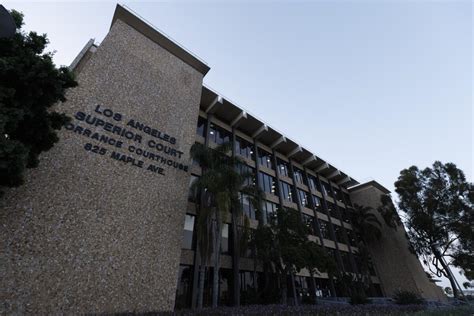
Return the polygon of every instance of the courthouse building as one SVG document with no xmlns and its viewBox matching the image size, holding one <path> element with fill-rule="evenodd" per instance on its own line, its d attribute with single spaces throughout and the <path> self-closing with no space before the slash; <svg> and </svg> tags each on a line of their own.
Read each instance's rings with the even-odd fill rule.
<svg viewBox="0 0 474 316">
<path fill-rule="evenodd" d="M 253 173 L 257 184 L 264 192 L 263 221 L 281 206 L 298 210 L 311 231 L 310 237 L 334 257 L 340 272 L 356 274 L 360 271 L 359 241 L 351 224 L 351 215 L 355 204 L 377 208 L 382 196 L 391 193 L 376 181 L 361 183 L 297 141 L 297 135 L 291 138 L 246 111 L 203 84 L 203 78 L 211 68 L 123 6 L 117 5 L 109 32 L 99 46 L 91 40 L 71 64 L 80 85 L 67 93 L 68 101 L 58 107 L 73 119 L 60 132 L 60 141 L 54 148 L 41 156 L 39 167 L 28 171 L 26 184 L 8 191 L 0 203 L 0 220 L 2 313 L 86 313 L 169 310 L 189 307 L 196 294 L 193 290 L 198 279 L 196 265 L 196 201 L 188 187 L 201 173 L 200 167 L 192 163 L 189 152 L 195 142 L 211 147 L 230 141 L 234 143 L 233 154 L 245 160 L 245 170 Z M 443 295 L 427 277 L 418 259 L 411 251 L 403 227 L 389 228 L 376 211 L 382 225 L 382 238 L 374 245 L 370 245 L 372 296 L 390 296 L 399 289 L 411 290 L 428 299 L 444 299 Z M 230 219 L 223 227 L 219 299 L 221 304 L 232 304 L 232 236 Z M 252 257 L 243 255 L 240 265 L 241 304 L 252 303 L 252 295 L 261 285 L 261 268 L 254 274 Z M 316 279 L 318 297 L 336 297 L 345 295 L 341 283 L 322 272 Z M 308 272 L 302 271 L 295 276 L 296 290 L 303 295 L 312 291 Z M 242 194 L 242 208 L 253 229 L 259 224 L 256 211 Z M 204 301 L 209 304 L 211 285 L 209 272 Z"/>
</svg>

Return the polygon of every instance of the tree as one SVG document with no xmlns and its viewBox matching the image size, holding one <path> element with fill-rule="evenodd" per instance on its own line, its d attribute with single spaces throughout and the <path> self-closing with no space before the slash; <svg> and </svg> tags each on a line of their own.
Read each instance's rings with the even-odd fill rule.
<svg viewBox="0 0 474 316">
<path fill-rule="evenodd" d="M 380 201 L 381 201 L 381 205 L 377 208 L 377 210 L 381 215 L 384 221 L 387 226 L 396 230 L 398 226 L 402 224 L 399 216 L 396 210 L 396 208 L 390 196 L 391 195 L 386 194 L 382 195 Z"/>
<path fill-rule="evenodd" d="M 365 276 L 360 280 L 358 280 L 358 284 L 366 284 L 370 287 L 372 292 L 374 291 L 370 271 L 371 259 L 368 245 L 381 238 L 381 229 L 382 225 L 374 213 L 374 209 L 370 207 L 355 204 L 353 213 L 352 214 L 352 223 L 355 233 L 360 237 L 360 241 L 358 243 L 358 252 L 357 254 L 360 260 L 360 264 L 361 274 Z M 385 208 L 381 212 L 387 212 Z M 388 203 L 384 204 L 388 206 Z"/>
<path fill-rule="evenodd" d="M 352 224 L 354 229 L 356 233 L 366 244 L 375 241 L 381 237 L 381 224 L 374 213 L 373 208 L 366 206 L 362 206 L 355 204 L 354 206 L 354 210 L 352 214 Z"/>
<path fill-rule="evenodd" d="M 251 235 L 250 224 L 248 216 L 243 216 L 242 208 L 240 204 L 233 205 L 232 214 L 232 225 L 233 247 L 233 294 L 234 306 L 240 306 L 240 258 L 244 255 L 251 245 Z M 261 209 L 264 193 L 255 183 L 255 175 L 251 173 L 241 172 L 242 179 L 245 179 L 245 185 L 242 183 L 240 187 L 241 197 L 242 199 L 246 199 L 256 212 L 257 217 L 259 220 L 259 226 L 263 221 Z M 254 279 L 256 275 L 256 264 L 254 260 Z M 256 248 L 252 247 L 252 251 L 255 258 Z M 250 179 L 252 183 L 248 183 Z"/>
<path fill-rule="evenodd" d="M 225 143 L 213 149 L 207 147 L 201 144 L 194 144 L 191 149 L 191 156 L 202 168 L 202 176 L 193 183 L 191 190 L 195 191 L 200 197 L 200 203 L 197 204 L 198 209 L 197 230 L 198 249 L 201 259 L 200 268 L 199 289 L 198 308 L 202 308 L 204 287 L 205 269 L 213 255 L 213 272 L 212 303 L 213 307 L 217 307 L 218 302 L 220 258 L 223 221 L 226 216 L 232 211 L 232 217 L 234 221 L 240 220 L 241 209 L 240 205 L 239 192 L 242 191 L 249 193 L 259 191 L 252 185 L 245 185 L 249 175 L 244 173 L 238 173 L 237 168 L 242 162 L 239 158 L 226 155 L 231 149 L 231 143 Z"/>
<path fill-rule="evenodd" d="M 320 274 L 322 272 L 326 272 L 331 274 L 335 273 L 337 269 L 335 260 L 326 253 L 324 251 L 322 247 L 316 243 L 312 241 L 308 240 L 303 247 L 305 252 L 304 257 L 305 263 L 304 267 L 309 271 L 313 289 L 313 299 L 315 304 L 317 300 L 317 291 L 316 287 L 315 276 Z"/>
<path fill-rule="evenodd" d="M 299 211 L 288 208 L 279 208 L 276 212 L 276 216 L 270 219 L 268 225 L 259 225 L 254 235 L 255 240 L 253 242 L 256 246 L 257 259 L 263 264 L 264 268 L 276 274 L 279 286 L 281 302 L 286 304 L 287 300 L 287 277 L 290 276 L 293 287 L 293 297 L 296 305 L 298 301 L 297 300 L 294 281 L 294 274 L 307 266 L 307 253 L 304 246 L 307 245 L 308 227 L 302 222 Z"/>
<path fill-rule="evenodd" d="M 43 53 L 48 43 L 47 34 L 39 35 L 35 32 L 26 33 L 20 30 L 23 24 L 23 15 L 12 9 L 11 14 L 15 21 L 17 30 L 12 38 L 0 38 L 0 192 L 2 187 L 15 187 L 21 185 L 24 181 L 24 173 L 27 168 L 36 168 L 39 162 L 38 157 L 41 152 L 51 149 L 58 140 L 56 130 L 60 129 L 68 119 L 64 114 L 60 114 L 50 109 L 59 101 L 64 102 L 66 89 L 77 85 L 72 73 L 65 67 L 56 68 L 52 60 L 52 53 Z"/>
<path fill-rule="evenodd" d="M 399 209 L 405 213 L 405 223 L 409 231 L 408 236 L 417 254 L 423 257 L 430 270 L 439 277 L 443 274 L 450 282 L 454 297 L 458 297 L 458 291 L 454 277 L 449 269 L 450 264 L 461 268 L 468 277 L 472 276 L 474 255 L 472 251 L 473 247 L 473 238 L 472 226 L 474 198 L 472 183 L 467 182 L 463 172 L 452 163 L 443 164 L 437 160 L 433 165 L 422 170 L 415 166 L 402 170 L 398 179 L 395 183 L 396 191 L 399 196 Z"/>
</svg>

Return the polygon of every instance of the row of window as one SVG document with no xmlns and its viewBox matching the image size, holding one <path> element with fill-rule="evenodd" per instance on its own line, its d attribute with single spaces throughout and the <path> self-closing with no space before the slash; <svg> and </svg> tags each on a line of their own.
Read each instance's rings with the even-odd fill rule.
<svg viewBox="0 0 474 316">
<path fill-rule="evenodd" d="M 277 158 L 277 169 L 274 165 L 274 158 L 272 154 L 263 149 L 259 148 L 257 157 L 255 157 L 255 148 L 254 144 L 236 135 L 235 144 L 235 150 L 236 154 L 254 161 L 256 160 L 259 165 L 273 170 L 277 170 L 281 176 L 292 177 L 291 169 L 289 163 L 281 159 Z M 315 176 L 309 175 L 306 178 L 304 171 L 296 167 L 293 167 L 293 172 L 296 182 L 309 186 L 311 189 L 320 191 L 326 196 L 330 196 L 343 203 L 345 201 L 349 206 L 351 202 L 348 194 L 335 187 L 331 187 L 329 184 L 321 181 L 321 186 Z M 231 141 L 231 133 L 227 130 L 211 122 L 209 130 L 209 139 L 217 144 L 222 144 Z M 197 128 L 197 134 L 201 136 L 205 137 L 206 133 L 206 119 L 199 116 Z"/>
<path fill-rule="evenodd" d="M 313 207 L 318 211 L 349 223 L 350 221 L 350 217 L 348 211 L 333 204 L 335 203 L 327 202 L 328 213 L 322 205 L 320 198 L 313 194 L 311 194 L 299 188 L 295 190 L 294 186 L 284 181 L 280 181 L 280 186 L 283 199 L 288 202 L 297 203 L 296 196 L 297 194 L 302 206 L 309 208 Z M 278 186 L 275 178 L 263 172 L 258 172 L 258 181 L 260 189 L 267 194 L 278 195 Z M 248 166 L 244 164 L 239 166 L 238 171 L 242 174 L 250 175 L 244 184 L 248 186 L 255 185 L 254 168 Z M 192 184 L 199 178 L 196 176 L 191 174 L 188 199 L 192 202 L 196 202 L 196 191 L 192 189 Z M 254 213 L 248 211 L 249 218 L 255 218 Z"/>
<path fill-rule="evenodd" d="M 182 248 L 187 249 L 194 249 L 194 235 L 195 215 L 186 214 L 184 227 Z M 240 199 L 243 213 L 248 217 L 252 219 L 256 219 L 256 211 L 251 202 L 251 199 L 248 195 L 240 194 Z M 266 224 L 275 216 L 277 208 L 277 204 L 267 201 L 265 201 L 262 206 L 262 213 L 264 224 Z M 308 228 L 311 235 L 318 235 L 317 231 L 318 225 L 316 225 L 314 217 L 303 213 L 303 221 Z M 224 224 L 222 235 L 222 253 L 229 253 L 229 224 Z M 323 220 L 319 220 L 319 227 L 323 239 L 334 240 L 330 232 L 329 223 Z M 346 244 L 346 240 L 342 226 L 333 225 L 334 229 L 335 238 L 337 242 Z M 352 231 L 348 230 L 347 232 L 350 245 L 356 246 L 356 237 Z"/>
</svg>

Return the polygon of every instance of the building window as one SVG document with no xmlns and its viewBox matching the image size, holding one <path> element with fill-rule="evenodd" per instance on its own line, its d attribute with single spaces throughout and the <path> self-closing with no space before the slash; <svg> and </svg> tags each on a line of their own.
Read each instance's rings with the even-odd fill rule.
<svg viewBox="0 0 474 316">
<path fill-rule="evenodd" d="M 259 184 L 260 189 L 266 193 L 276 195 L 278 194 L 275 178 L 262 172 L 259 172 L 258 176 Z"/>
<path fill-rule="evenodd" d="M 309 234 L 314 235 L 315 235 L 314 224 L 314 217 L 306 214 L 303 214 L 303 219 L 305 224 L 308 228 L 308 230 Z"/>
<path fill-rule="evenodd" d="M 179 271 L 177 288 L 176 292 L 175 309 L 182 309 L 191 307 L 192 290 L 193 272 L 193 266 L 181 265 L 179 267 Z"/>
<path fill-rule="evenodd" d="M 289 164 L 286 162 L 280 159 L 278 159 L 278 171 L 281 176 L 291 177 L 289 170 Z"/>
<path fill-rule="evenodd" d="M 239 271 L 240 277 L 240 285 L 241 297 L 244 298 L 244 301 L 247 300 L 256 293 L 257 289 L 257 280 L 254 279 L 254 273 L 251 271 Z"/>
<path fill-rule="evenodd" d="M 195 188 L 193 191 L 192 186 L 196 181 L 197 181 L 199 177 L 194 175 L 191 175 L 188 190 L 188 200 L 191 202 L 197 202 L 197 191 Z"/>
<path fill-rule="evenodd" d="M 194 237 L 193 239 L 194 233 L 194 227 L 195 217 L 194 215 L 186 214 L 185 216 L 184 231 L 183 233 L 182 248 L 187 249 L 194 249 L 194 242 L 193 244 Z"/>
<path fill-rule="evenodd" d="M 303 190 L 299 189 L 297 189 L 300 201 L 302 206 L 310 208 L 309 207 L 309 194 Z"/>
<path fill-rule="evenodd" d="M 294 202 L 294 191 L 293 186 L 285 182 L 281 181 L 281 186 L 283 199 L 290 202 Z"/>
<path fill-rule="evenodd" d="M 264 150 L 260 148 L 258 148 L 258 164 L 262 166 L 270 169 L 274 169 L 273 162 L 273 155 Z"/>
<path fill-rule="evenodd" d="M 321 182 L 321 187 L 323 195 L 327 196 L 332 197 L 332 196 L 329 184 L 325 183 L 326 182 Z"/>
<path fill-rule="evenodd" d="M 295 289 L 297 293 L 297 294 L 301 299 L 303 302 L 310 298 L 310 286 L 307 286 L 311 283 L 309 283 L 310 278 L 309 277 L 299 276 L 294 276 L 295 285 Z"/>
<path fill-rule="evenodd" d="M 334 229 L 334 231 L 337 242 L 346 244 L 344 236 L 343 228 L 337 225 L 333 225 Z"/>
<path fill-rule="evenodd" d="M 296 167 L 293 168 L 293 169 L 296 182 L 307 185 L 307 183 L 304 176 L 304 172 L 300 169 Z"/>
<path fill-rule="evenodd" d="M 338 214 L 337 209 L 335 205 L 336 204 L 330 203 L 332 202 L 327 202 L 328 214 L 335 218 L 339 219 L 339 212 Z"/>
<path fill-rule="evenodd" d="M 320 198 L 314 195 L 312 195 L 313 203 L 315 210 L 319 211 L 320 212 L 325 213 L 324 209 L 321 202 Z"/>
<path fill-rule="evenodd" d="M 230 253 L 229 252 L 229 224 L 223 224 L 222 230 L 221 249 L 221 253 L 226 254 Z"/>
<path fill-rule="evenodd" d="M 198 118 L 197 129 L 196 134 L 200 136 L 205 137 L 206 133 L 206 129 L 207 121 L 206 119 L 200 116 Z"/>
<path fill-rule="evenodd" d="M 340 202 L 343 203 L 344 203 L 344 199 L 342 193 L 343 192 L 338 189 L 334 187 L 333 186 L 333 190 L 335 195 L 335 199 Z"/>
<path fill-rule="evenodd" d="M 319 297 L 330 297 L 331 295 L 329 280 L 330 279 L 323 279 L 317 278 L 315 279 L 316 283 L 316 295 Z"/>
<path fill-rule="evenodd" d="M 262 203 L 263 213 L 263 218 L 264 224 L 267 224 L 272 221 L 272 219 L 276 218 L 277 205 L 276 204 L 271 202 L 266 201 Z"/>
<path fill-rule="evenodd" d="M 325 221 L 321 220 L 320 219 L 319 224 L 320 230 L 322 235 L 324 239 L 332 240 L 332 239 L 329 228 L 329 223 Z"/>
<path fill-rule="evenodd" d="M 317 177 L 311 176 L 313 175 L 308 175 L 309 187 L 314 190 L 321 191 L 319 187 L 318 182 L 316 178 Z"/>
<path fill-rule="evenodd" d="M 231 133 L 225 129 L 212 123 L 210 124 L 209 139 L 215 143 L 220 145 L 226 143 L 230 143 Z"/>
<path fill-rule="evenodd" d="M 236 136 L 235 141 L 235 148 L 236 154 L 246 158 L 248 159 L 255 160 L 254 147 L 254 145 L 246 140 L 245 140 L 240 137 Z"/>
<path fill-rule="evenodd" d="M 255 210 L 251 202 L 251 197 L 245 194 L 239 192 L 239 198 L 241 202 L 241 208 L 244 215 L 251 219 L 256 219 Z"/>
<path fill-rule="evenodd" d="M 241 163 L 237 165 L 237 172 L 241 175 L 245 176 L 246 178 L 243 184 L 246 186 L 255 186 L 255 169 L 245 164 Z"/>
<path fill-rule="evenodd" d="M 344 222 L 349 223 L 350 223 L 350 216 L 347 210 L 343 208 L 339 208 L 339 212 L 341 216 L 341 218 Z"/>
</svg>

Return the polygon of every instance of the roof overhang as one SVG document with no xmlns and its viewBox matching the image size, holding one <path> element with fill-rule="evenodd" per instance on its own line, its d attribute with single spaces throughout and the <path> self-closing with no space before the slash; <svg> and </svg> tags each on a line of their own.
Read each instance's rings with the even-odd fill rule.
<svg viewBox="0 0 474 316">
<path fill-rule="evenodd" d="M 386 194 L 390 194 L 391 192 L 386 188 L 376 181 L 374 180 L 373 180 L 360 184 L 355 185 L 348 188 L 349 192 L 355 192 L 368 188 L 372 187 L 377 189 L 381 191 L 382 193 Z"/>
</svg>

